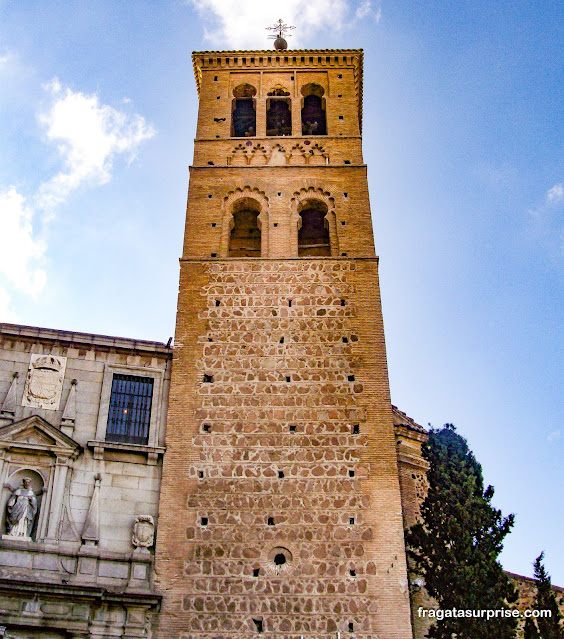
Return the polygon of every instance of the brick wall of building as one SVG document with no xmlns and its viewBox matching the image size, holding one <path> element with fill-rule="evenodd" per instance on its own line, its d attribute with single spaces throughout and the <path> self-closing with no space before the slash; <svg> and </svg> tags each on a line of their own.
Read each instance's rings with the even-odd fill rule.
<svg viewBox="0 0 564 639">
<path fill-rule="evenodd" d="M 164 598 L 158 629 L 159 636 L 211 638 L 275 636 L 286 638 L 347 636 L 395 639 L 412 637 L 397 461 L 367 182 L 360 147 L 361 51 L 333 52 L 213 52 L 194 55 L 200 102 L 195 158 L 191 171 L 180 285 L 157 548 L 157 585 Z M 323 208 L 331 245 L 328 257 L 298 257 L 299 212 L 312 203 Z M 229 243 L 234 214 L 241 202 L 259 214 L 261 257 L 229 258 Z M 304 88 L 313 83 L 322 88 L 327 116 L 327 136 L 302 136 L 300 113 Z M 256 111 L 256 137 L 230 139 L 234 90 L 243 84 L 252 85 Z M 270 93 L 276 88 L 290 95 L 293 135 L 278 138 L 266 135 L 265 113 Z"/>
</svg>

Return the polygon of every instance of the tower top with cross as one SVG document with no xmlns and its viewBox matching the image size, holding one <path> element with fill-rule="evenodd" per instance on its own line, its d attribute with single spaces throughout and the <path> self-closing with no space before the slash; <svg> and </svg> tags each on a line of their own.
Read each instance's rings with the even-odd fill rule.
<svg viewBox="0 0 564 639">
<path fill-rule="evenodd" d="M 270 27 L 266 27 L 267 30 L 275 32 L 274 34 L 267 36 L 271 39 L 274 39 L 274 48 L 278 50 L 284 50 L 288 48 L 288 44 L 284 36 L 291 36 L 291 34 L 285 32 L 295 29 L 296 27 L 285 24 L 282 19 L 279 19 L 277 23 Z"/>
</svg>

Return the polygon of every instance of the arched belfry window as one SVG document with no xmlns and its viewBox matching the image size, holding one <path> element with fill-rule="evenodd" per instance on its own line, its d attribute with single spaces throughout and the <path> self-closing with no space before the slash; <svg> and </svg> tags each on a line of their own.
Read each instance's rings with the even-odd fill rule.
<svg viewBox="0 0 564 639">
<path fill-rule="evenodd" d="M 233 137 L 252 137 L 256 135 L 256 106 L 254 97 L 257 92 L 256 88 L 248 84 L 241 84 L 234 89 L 233 94 L 234 95 L 232 113 L 232 122 L 231 133 Z"/>
<path fill-rule="evenodd" d="M 301 91 L 303 96 L 301 113 L 302 127 L 302 135 L 327 135 L 326 116 L 324 94 L 324 89 L 319 85 L 311 83 L 303 87 Z"/>
<path fill-rule="evenodd" d="M 291 110 L 291 100 L 287 96 L 291 94 L 282 87 L 276 87 L 268 93 L 266 117 L 266 130 L 267 136 L 290 136 L 292 133 Z"/>
<path fill-rule="evenodd" d="M 298 229 L 298 256 L 331 256 L 331 246 L 329 228 L 329 223 L 326 216 L 328 211 L 327 206 L 323 203 L 315 200 L 304 202 L 299 212 Z"/>
<path fill-rule="evenodd" d="M 235 203 L 233 211 L 232 227 L 230 233 L 228 255 L 230 257 L 261 257 L 261 232 L 259 216 L 260 212 L 260 204 L 251 198 L 243 198 Z"/>
</svg>

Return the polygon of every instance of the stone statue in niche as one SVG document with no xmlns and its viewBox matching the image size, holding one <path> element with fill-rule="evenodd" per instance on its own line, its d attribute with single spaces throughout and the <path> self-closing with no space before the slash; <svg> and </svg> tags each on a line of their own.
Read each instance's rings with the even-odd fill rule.
<svg viewBox="0 0 564 639">
<path fill-rule="evenodd" d="M 58 410 L 61 396 L 66 365 L 66 357 L 61 357 L 50 355 L 39 355 L 35 354 L 31 356 L 29 368 L 24 388 L 24 392 L 22 400 L 22 406 L 26 406 L 54 410 Z"/>
<path fill-rule="evenodd" d="M 137 548 L 147 549 L 154 544 L 154 521 L 152 516 L 138 516 L 134 523 L 132 534 L 132 545 Z"/>
<path fill-rule="evenodd" d="M 33 525 L 38 509 L 37 497 L 31 488 L 31 479 L 27 477 L 22 479 L 20 487 L 14 490 L 7 503 L 6 508 L 7 536 L 17 538 L 30 538 Z"/>
</svg>

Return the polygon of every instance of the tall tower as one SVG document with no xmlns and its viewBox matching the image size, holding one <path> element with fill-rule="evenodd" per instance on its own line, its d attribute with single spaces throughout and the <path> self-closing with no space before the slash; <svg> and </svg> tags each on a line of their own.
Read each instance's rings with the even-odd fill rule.
<svg viewBox="0 0 564 639">
<path fill-rule="evenodd" d="M 200 103 L 193 165 L 190 172 L 184 247 L 181 261 L 179 297 L 156 558 L 157 586 L 164 598 L 158 634 L 161 638 L 219 639 L 273 637 L 287 639 L 337 637 L 404 639 L 412 637 L 399 485 L 378 279 L 378 261 L 374 248 L 366 171 L 361 150 L 362 50 L 194 52 L 193 60 Z"/>
</svg>

